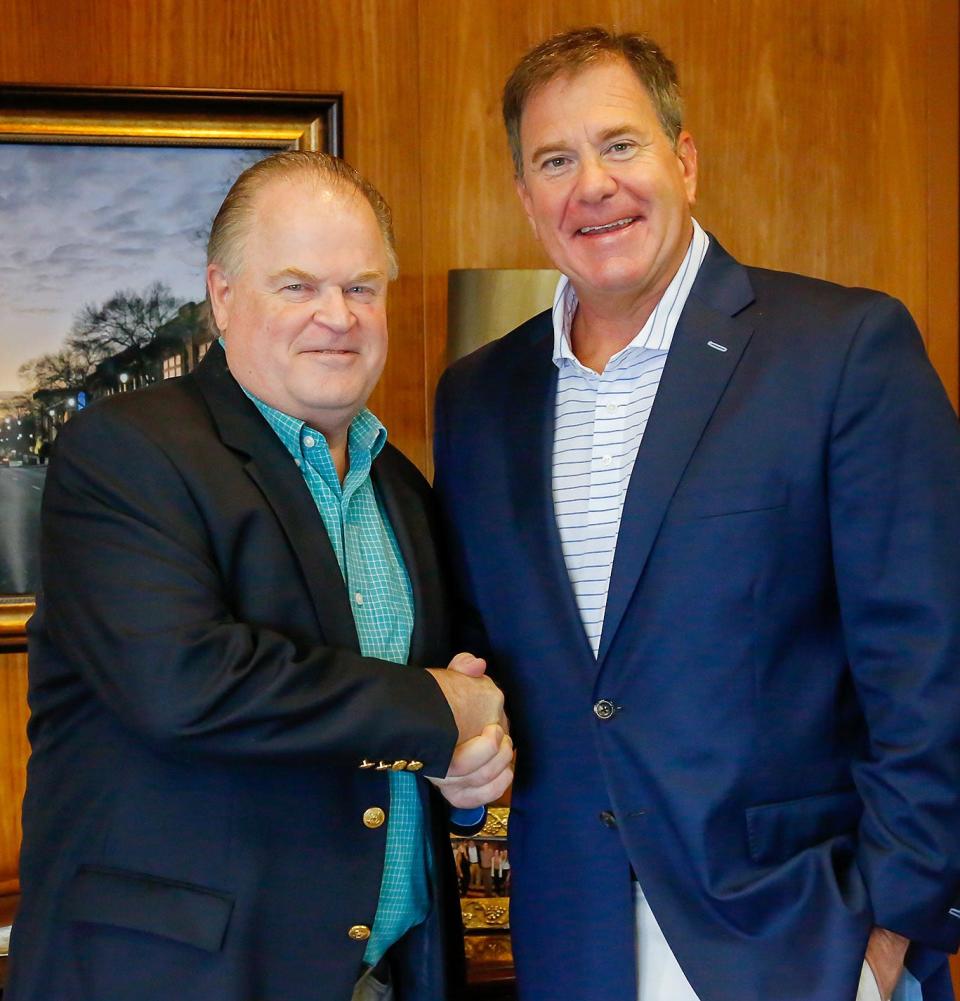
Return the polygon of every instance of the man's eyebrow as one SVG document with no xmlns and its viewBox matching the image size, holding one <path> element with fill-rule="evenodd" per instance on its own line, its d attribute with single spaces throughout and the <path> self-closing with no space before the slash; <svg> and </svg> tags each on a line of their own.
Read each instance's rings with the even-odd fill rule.
<svg viewBox="0 0 960 1001">
<path fill-rule="evenodd" d="M 271 284 L 292 279 L 297 282 L 301 282 L 309 284 L 318 284 L 321 280 L 315 275 L 294 267 L 287 267 L 270 276 L 268 280 Z M 380 280 L 386 277 L 385 272 L 376 269 L 372 269 L 360 273 L 351 279 L 351 284 Z"/>
<path fill-rule="evenodd" d="M 277 272 L 269 277 L 271 283 L 292 278 L 299 282 L 315 283 L 318 277 L 295 267 L 288 267 Z"/>
<path fill-rule="evenodd" d="M 555 140 L 544 144 L 535 149 L 530 156 L 530 162 L 537 162 L 542 157 L 548 154 L 558 154 L 566 149 L 566 144 L 559 140 Z"/>
<path fill-rule="evenodd" d="M 385 272 L 375 269 L 359 273 L 350 284 L 382 280 L 386 277 Z"/>
<path fill-rule="evenodd" d="M 599 133 L 598 138 L 599 142 L 603 143 L 619 136 L 630 135 L 637 137 L 641 142 L 649 142 L 649 134 L 648 130 L 638 128 L 633 124 L 625 123 L 605 129 Z"/>
</svg>

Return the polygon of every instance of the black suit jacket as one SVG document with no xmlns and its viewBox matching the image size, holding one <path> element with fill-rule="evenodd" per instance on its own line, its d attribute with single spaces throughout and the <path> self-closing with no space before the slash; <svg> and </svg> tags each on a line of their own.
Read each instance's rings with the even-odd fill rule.
<svg viewBox="0 0 960 1001">
<path fill-rule="evenodd" d="M 142 393 L 114 397 L 80 415 L 64 429 L 48 479 L 43 509 L 42 592 L 29 627 L 31 742 L 21 867 L 22 903 L 13 938 L 9 1001 L 170 1001 L 308 1001 L 349 999 L 366 943 L 347 934 L 353 926 L 372 925 L 379 894 L 387 826 L 365 827 L 364 810 L 389 806 L 387 771 L 360 763 L 423 763 L 422 774 L 443 775 L 458 735 L 452 715 L 435 682 L 422 670 L 362 657 L 341 573 L 311 495 L 291 457 L 230 375 L 218 345 L 193 374 Z M 449 655 L 448 622 L 428 484 L 405 458 L 388 444 L 373 465 L 373 482 L 393 525 L 414 588 L 416 614 L 410 663 L 443 666 Z M 443 807 L 421 783 L 437 874 L 431 917 L 405 940 L 399 982 L 401 998 L 441 999 L 457 992 L 462 946 Z"/>
</svg>

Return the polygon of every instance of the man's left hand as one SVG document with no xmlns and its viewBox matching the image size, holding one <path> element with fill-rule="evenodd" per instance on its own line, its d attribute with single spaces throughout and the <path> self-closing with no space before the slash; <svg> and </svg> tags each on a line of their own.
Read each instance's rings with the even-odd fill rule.
<svg viewBox="0 0 960 1001">
<path fill-rule="evenodd" d="M 889 1000 L 903 972 L 905 955 L 909 944 L 909 939 L 889 930 L 877 927 L 873 929 L 867 943 L 866 958 L 877 982 L 883 1001 Z"/>
</svg>

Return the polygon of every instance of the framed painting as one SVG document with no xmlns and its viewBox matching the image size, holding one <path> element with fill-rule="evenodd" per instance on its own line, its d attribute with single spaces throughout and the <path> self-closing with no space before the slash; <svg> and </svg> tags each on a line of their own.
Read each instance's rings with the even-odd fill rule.
<svg viewBox="0 0 960 1001">
<path fill-rule="evenodd" d="M 0 86 L 0 217 L 4 238 L 0 253 L 0 645 L 21 645 L 38 581 L 39 512 L 46 467 L 60 428 L 97 397 L 131 390 L 190 371 L 214 337 L 206 322 L 204 274 L 206 240 L 211 219 L 236 176 L 253 162 L 279 149 L 298 148 L 342 153 L 342 99 L 341 95 L 237 91 Z"/>
</svg>

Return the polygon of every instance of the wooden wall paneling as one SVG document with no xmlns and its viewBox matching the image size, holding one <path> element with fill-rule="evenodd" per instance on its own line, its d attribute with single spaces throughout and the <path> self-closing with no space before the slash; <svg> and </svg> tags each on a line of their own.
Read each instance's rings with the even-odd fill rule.
<svg viewBox="0 0 960 1001">
<path fill-rule="evenodd" d="M 25 786 L 25 768 L 28 752 L 25 728 L 28 716 L 26 697 L 27 685 L 27 658 L 25 653 L 0 652 L 0 897 L 16 892 L 20 838 L 20 808 Z"/>
<path fill-rule="evenodd" d="M 148 4 L 127 0 L 14 0 L 11 23 L 0 35 L 0 78 L 7 82 L 236 88 L 344 92 L 345 156 L 381 189 L 394 209 L 403 274 L 390 293 L 391 350 L 384 376 L 371 404 L 388 426 L 392 440 L 422 466 L 425 460 L 425 410 L 420 237 L 420 164 L 417 0 L 327 0 L 293 16 L 283 0 L 254 0 L 234 7 L 205 0 L 159 0 Z"/>
<path fill-rule="evenodd" d="M 928 96 L 925 144 L 928 185 L 927 215 L 928 219 L 928 349 L 932 360 L 944 380 L 955 408 L 960 406 L 960 294 L 958 279 L 960 272 L 960 185 L 960 58 L 960 4 L 954 1 L 931 4 L 928 25 Z"/>
<path fill-rule="evenodd" d="M 903 298 L 922 322 L 926 319 L 925 256 L 925 171 L 915 123 L 925 119 L 925 10 L 898 0 L 881 3 L 784 5 L 761 2 L 737 5 L 725 28 L 714 26 L 730 36 L 719 46 L 707 31 L 691 42 L 686 80 L 691 128 L 700 139 L 704 165 L 699 215 L 740 258 L 760 265 L 803 272 L 841 282 L 883 288 Z M 731 83 L 728 75 L 735 60 L 742 67 Z"/>
</svg>

